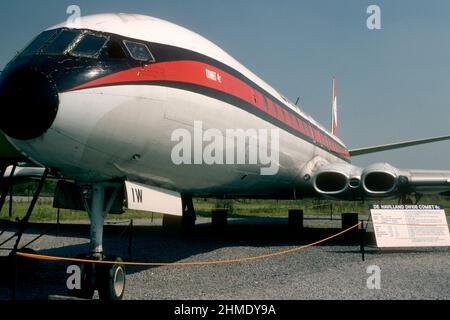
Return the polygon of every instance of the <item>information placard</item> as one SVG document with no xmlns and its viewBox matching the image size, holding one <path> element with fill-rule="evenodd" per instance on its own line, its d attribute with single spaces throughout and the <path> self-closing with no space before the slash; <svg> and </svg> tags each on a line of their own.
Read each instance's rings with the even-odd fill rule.
<svg viewBox="0 0 450 320">
<path fill-rule="evenodd" d="M 450 246 L 450 235 L 444 208 L 438 205 L 371 205 L 370 208 L 376 238 L 377 246 L 381 248 L 404 247 L 435 247 Z"/>
</svg>

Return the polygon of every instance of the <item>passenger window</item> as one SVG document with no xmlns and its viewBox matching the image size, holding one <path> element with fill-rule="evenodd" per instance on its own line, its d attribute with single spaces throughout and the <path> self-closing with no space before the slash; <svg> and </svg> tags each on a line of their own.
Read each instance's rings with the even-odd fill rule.
<svg viewBox="0 0 450 320">
<path fill-rule="evenodd" d="M 93 58 L 97 57 L 99 53 L 105 45 L 108 40 L 108 38 L 104 36 L 99 36 L 91 34 L 87 34 L 83 36 L 83 37 L 71 51 L 71 54 L 78 56 Z"/>
<path fill-rule="evenodd" d="M 278 119 L 283 122 L 285 121 L 283 113 L 283 111 L 279 105 L 276 105 Z"/>
<path fill-rule="evenodd" d="M 266 99 L 267 99 L 264 95 L 263 97 L 263 102 L 265 111 L 268 111 L 268 104 Z"/>
<path fill-rule="evenodd" d="M 21 55 L 24 56 L 37 54 L 40 50 L 49 40 L 53 39 L 55 35 L 60 31 L 58 30 L 50 30 L 42 33 L 38 36 L 22 51 Z"/>
<path fill-rule="evenodd" d="M 44 48 L 42 52 L 43 54 L 56 55 L 60 55 L 65 53 L 65 52 L 78 36 L 79 32 L 78 31 L 68 30 L 63 30 L 48 46 Z"/>
<path fill-rule="evenodd" d="M 144 44 L 125 40 L 124 43 L 132 58 L 139 61 L 150 62 L 155 62 L 155 60 L 147 46 Z"/>
</svg>

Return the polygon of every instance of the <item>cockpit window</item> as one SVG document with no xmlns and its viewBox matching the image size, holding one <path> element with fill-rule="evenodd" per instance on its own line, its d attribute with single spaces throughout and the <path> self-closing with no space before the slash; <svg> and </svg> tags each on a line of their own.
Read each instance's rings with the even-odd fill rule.
<svg viewBox="0 0 450 320">
<path fill-rule="evenodd" d="M 108 44 L 107 52 L 107 56 L 112 59 L 118 59 L 120 60 L 127 59 L 127 56 L 122 47 L 122 46 L 121 42 L 116 39 L 112 38 L 111 38 Z"/>
<path fill-rule="evenodd" d="M 130 59 L 130 57 L 135 60 L 147 63 L 155 62 L 156 61 L 148 46 L 144 43 L 121 39 L 112 35 L 103 34 L 89 30 L 79 30 L 63 28 L 45 31 L 38 36 L 20 53 L 20 56 L 35 55 L 64 55 L 68 54 L 77 57 L 83 57 L 96 59 L 101 57 L 106 59 L 123 60 Z"/>
<path fill-rule="evenodd" d="M 33 55 L 39 52 L 40 49 L 49 41 L 55 37 L 59 30 L 50 30 L 42 33 L 38 36 L 23 50 L 21 54 L 22 56 Z"/>
<path fill-rule="evenodd" d="M 155 62 L 155 60 L 153 56 L 148 48 L 145 44 L 124 40 L 124 43 L 132 58 L 139 61 L 150 62 Z"/>
<path fill-rule="evenodd" d="M 85 34 L 83 37 L 76 45 L 71 51 L 72 55 L 92 58 L 96 57 L 108 41 L 108 38 L 104 36 L 99 36 L 91 34 Z"/>
<path fill-rule="evenodd" d="M 57 37 L 46 47 L 42 50 L 43 55 L 44 54 L 53 55 L 59 55 L 64 54 L 69 47 L 79 35 L 80 33 L 81 32 L 70 30 L 64 30 L 60 33 L 59 33 Z"/>
</svg>

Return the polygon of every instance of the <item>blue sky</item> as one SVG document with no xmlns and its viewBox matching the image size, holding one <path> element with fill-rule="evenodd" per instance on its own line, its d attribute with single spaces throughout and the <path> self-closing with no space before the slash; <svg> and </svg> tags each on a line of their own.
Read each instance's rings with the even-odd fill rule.
<svg viewBox="0 0 450 320">
<path fill-rule="evenodd" d="M 381 1 L 347 0 L 340 1 L 326 0 L 311 1 L 233 0 L 224 1 L 212 0 L 183 1 L 179 0 L 130 0 L 86 1 L 16 0 L 0 2 L 1 21 L 0 36 L 2 43 L 0 51 L 0 69 L 4 66 L 23 46 L 43 29 L 67 19 L 66 8 L 72 4 L 80 5 L 83 15 L 105 12 L 130 12 L 150 15 L 174 22 L 201 34 L 217 44 L 291 100 L 301 97 L 302 108 L 326 126 L 330 127 L 331 79 L 333 75 L 337 77 L 338 85 L 339 122 L 340 136 L 350 148 L 450 134 L 450 2 L 445 0 L 418 1 L 412 0 Z M 450 169 L 450 141 L 436 144 L 355 158 L 353 163 L 361 165 L 384 161 L 403 168 Z M 370 30 L 366 28 L 367 8 L 371 3 L 381 7 L 381 30 Z"/>
</svg>

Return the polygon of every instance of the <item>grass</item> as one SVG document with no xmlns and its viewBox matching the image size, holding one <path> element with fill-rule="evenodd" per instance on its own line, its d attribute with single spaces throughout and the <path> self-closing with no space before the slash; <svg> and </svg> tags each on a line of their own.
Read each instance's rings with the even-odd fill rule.
<svg viewBox="0 0 450 320">
<path fill-rule="evenodd" d="M 37 203 L 30 219 L 31 222 L 49 222 L 56 221 L 57 217 L 57 209 L 53 207 L 51 203 Z M 18 218 L 24 217 L 29 207 L 29 202 L 25 202 L 21 203 L 13 203 L 13 212 L 12 217 L 9 217 L 9 207 L 6 203 L 0 214 L 0 220 L 14 221 Z M 161 214 L 129 210 L 127 210 L 123 215 L 109 215 L 107 219 L 141 219 L 162 218 Z M 60 221 L 89 221 L 87 213 L 82 211 L 77 211 L 64 209 L 60 209 Z"/>
<path fill-rule="evenodd" d="M 306 214 L 330 216 L 332 212 L 336 216 L 342 213 L 351 212 L 356 212 L 364 214 L 369 214 L 368 206 L 370 202 L 333 201 L 325 200 L 245 200 L 247 199 L 240 200 L 194 199 L 194 205 L 198 215 L 202 217 L 210 217 L 212 209 L 223 208 L 227 208 L 231 217 L 287 217 L 289 209 L 303 209 Z M 53 208 L 51 203 L 39 202 L 36 206 L 31 219 L 32 222 L 47 222 L 56 221 L 57 209 Z M 13 214 L 11 219 L 8 214 L 9 208 L 7 202 L 4 206 L 0 214 L 0 219 L 13 221 L 24 216 L 29 206 L 29 202 L 13 203 Z M 162 218 L 161 214 L 127 210 L 123 215 L 109 215 L 108 219 L 141 219 Z M 88 221 L 88 215 L 84 212 L 61 209 L 60 214 L 61 221 Z M 441 204 L 445 206 L 448 214 L 450 211 L 450 201 L 439 197 L 433 197 L 429 196 L 421 200 L 420 203 L 437 204 Z M 391 204 L 397 204 L 397 200 L 389 200 L 382 203 Z"/>
<path fill-rule="evenodd" d="M 343 213 L 356 213 L 369 214 L 369 204 L 377 204 L 381 201 L 364 202 L 360 201 L 342 201 L 314 199 L 296 200 L 210 200 L 204 201 L 197 199 L 194 204 L 199 215 L 209 217 L 212 209 L 219 208 L 227 208 L 231 217 L 249 216 L 262 217 L 278 216 L 287 217 L 289 209 L 303 209 L 306 214 L 322 215 L 326 216 L 331 214 L 335 215 Z M 450 200 L 446 200 L 440 197 L 429 196 L 420 201 L 421 204 L 440 204 L 446 206 L 446 212 L 450 213 Z M 398 200 L 385 200 L 381 203 L 388 204 L 398 204 Z"/>
</svg>

